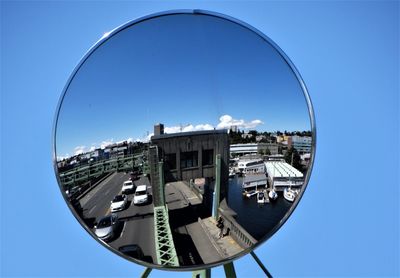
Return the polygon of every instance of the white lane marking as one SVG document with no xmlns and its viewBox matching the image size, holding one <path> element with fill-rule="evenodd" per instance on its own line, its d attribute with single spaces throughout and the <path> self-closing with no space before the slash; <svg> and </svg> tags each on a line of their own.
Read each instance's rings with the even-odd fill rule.
<svg viewBox="0 0 400 278">
<path fill-rule="evenodd" d="M 97 205 L 95 205 L 89 210 L 89 214 L 91 214 L 94 209 L 94 207 L 95 209 Z"/>
<path fill-rule="evenodd" d="M 124 222 L 124 225 L 122 231 L 120 235 L 120 237 L 121 239 L 125 230 L 126 224 L 126 222 Z"/>
</svg>

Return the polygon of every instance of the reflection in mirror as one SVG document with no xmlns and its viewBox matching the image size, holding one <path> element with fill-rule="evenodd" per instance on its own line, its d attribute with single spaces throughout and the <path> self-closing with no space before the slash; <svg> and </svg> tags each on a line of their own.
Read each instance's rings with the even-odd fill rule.
<svg viewBox="0 0 400 278">
<path fill-rule="evenodd" d="M 134 261 L 153 267 L 181 267 L 192 268 L 216 265 L 245 254 L 272 235 L 289 215 L 304 191 L 313 153 L 312 114 L 301 82 L 282 54 L 265 37 L 243 25 L 219 16 L 208 14 L 175 13 L 152 17 L 124 26 L 99 43 L 83 60 L 66 87 L 56 120 L 55 139 L 56 170 L 64 196 L 74 213 L 92 236 L 119 254 Z"/>
</svg>

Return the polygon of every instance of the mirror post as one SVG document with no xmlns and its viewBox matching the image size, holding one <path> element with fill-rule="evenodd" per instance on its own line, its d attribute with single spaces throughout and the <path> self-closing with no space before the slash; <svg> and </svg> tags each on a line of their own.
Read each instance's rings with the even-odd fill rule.
<svg viewBox="0 0 400 278">
<path fill-rule="evenodd" d="M 142 273 L 140 277 L 143 278 L 147 278 L 152 270 L 151 268 L 146 268 L 144 272 Z"/>
<path fill-rule="evenodd" d="M 229 262 L 231 263 L 224 264 L 224 268 L 225 274 L 227 278 L 235 278 L 237 277 L 236 274 L 233 262 Z"/>
<path fill-rule="evenodd" d="M 211 269 L 204 269 L 202 270 L 193 271 L 192 273 L 192 278 L 210 278 L 211 276 Z"/>
<path fill-rule="evenodd" d="M 254 252 L 255 251 L 251 251 L 250 253 L 254 259 L 263 271 L 267 276 L 268 278 L 272 278 L 272 275 L 270 273 Z"/>
</svg>

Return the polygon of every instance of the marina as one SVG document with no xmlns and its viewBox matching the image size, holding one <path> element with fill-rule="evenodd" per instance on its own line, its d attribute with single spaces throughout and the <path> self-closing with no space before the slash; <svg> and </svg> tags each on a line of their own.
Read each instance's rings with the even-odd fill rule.
<svg viewBox="0 0 400 278">
<path fill-rule="evenodd" d="M 257 240 L 261 239 L 265 236 L 267 231 L 271 231 L 281 220 L 293 204 L 284 198 L 282 193 L 277 193 L 274 191 L 269 191 L 268 195 L 269 203 L 258 203 L 257 198 L 257 192 L 248 198 L 243 196 L 242 187 L 243 181 L 246 177 L 240 177 L 236 175 L 233 179 L 229 179 L 228 202 L 229 205 L 237 214 L 235 218 L 238 223 L 244 227 L 246 227 L 247 232 Z M 277 195 L 276 201 L 269 197 L 270 192 L 275 192 Z M 265 188 L 259 188 L 260 191 Z M 266 194 L 263 195 L 267 198 Z"/>
</svg>

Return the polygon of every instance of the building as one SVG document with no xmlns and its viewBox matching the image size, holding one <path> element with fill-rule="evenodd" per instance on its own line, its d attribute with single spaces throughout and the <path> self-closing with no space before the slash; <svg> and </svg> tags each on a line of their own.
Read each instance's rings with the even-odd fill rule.
<svg viewBox="0 0 400 278">
<path fill-rule="evenodd" d="M 250 154 L 263 154 L 268 153 L 268 149 L 270 154 L 274 155 L 279 153 L 279 144 L 273 143 L 249 143 L 247 144 L 234 144 L 230 145 L 230 152 L 231 156 L 243 155 Z"/>
<path fill-rule="evenodd" d="M 300 187 L 304 182 L 304 177 L 302 173 L 295 168 L 289 164 L 283 161 L 269 161 L 265 162 L 266 169 L 269 183 L 275 190 L 279 191 L 283 191 L 285 187 Z"/>
<path fill-rule="evenodd" d="M 234 133 L 238 132 L 238 129 L 237 125 L 232 125 L 230 128 L 230 132 L 236 132 Z"/>
<path fill-rule="evenodd" d="M 182 181 L 187 181 L 197 178 L 215 178 L 216 172 L 216 156 L 218 153 L 221 157 L 221 194 L 224 186 L 228 184 L 229 147 L 227 130 L 208 130 L 206 131 L 184 132 L 181 133 L 167 134 L 162 133 L 151 137 L 151 144 L 158 146 L 158 155 L 159 159 L 164 161 L 165 182 L 184 180 Z"/>
<path fill-rule="evenodd" d="M 311 153 L 312 138 L 308 136 L 299 136 L 295 135 L 288 138 L 288 146 L 289 148 L 292 147 L 296 149 L 299 153 L 299 154 L 310 153 Z"/>
</svg>

